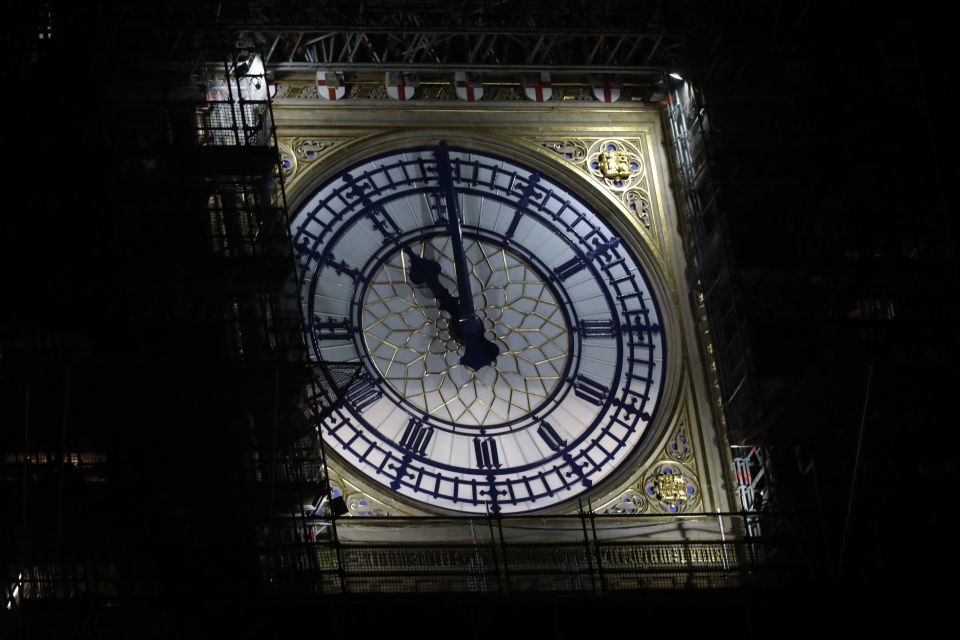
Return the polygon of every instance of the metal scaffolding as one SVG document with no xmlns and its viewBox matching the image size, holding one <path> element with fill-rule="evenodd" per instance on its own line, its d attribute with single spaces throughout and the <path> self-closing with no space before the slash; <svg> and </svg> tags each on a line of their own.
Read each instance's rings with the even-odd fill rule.
<svg viewBox="0 0 960 640">
<path fill-rule="evenodd" d="M 261 47 L 266 53 L 265 61 L 278 70 L 313 68 L 319 65 L 337 65 L 337 69 L 428 69 L 497 70 L 505 67 L 537 69 L 559 68 L 630 74 L 654 66 L 659 55 L 682 47 L 682 38 L 666 32 L 660 24 L 660 7 L 640 5 L 625 10 L 621 2 L 575 2 L 559 10 L 555 3 L 538 1 L 518 3 L 464 1 L 447 3 L 384 1 L 359 4 L 352 2 L 329 2 L 319 6 L 308 3 L 261 3 L 245 12 L 221 15 L 220 25 L 238 34 L 237 45 Z"/>
<path fill-rule="evenodd" d="M 673 158 L 683 200 L 687 228 L 684 237 L 688 249 L 695 257 L 698 280 L 692 289 L 697 299 L 692 301 L 694 307 L 702 310 L 699 319 L 707 352 L 705 357 L 711 368 L 715 402 L 722 410 L 731 439 L 738 440 L 755 421 L 757 410 L 749 357 L 747 329 L 739 308 L 740 300 L 734 272 L 729 265 L 730 242 L 726 219 L 720 204 L 711 169 L 711 134 L 709 113 L 702 96 L 695 86 L 684 80 L 676 80 L 672 85 L 667 113 L 674 150 Z"/>
<path fill-rule="evenodd" d="M 109 351 L 73 363 L 74 356 L 31 344 L 5 354 L 2 393 L 4 415 L 19 426 L 0 437 L 4 508 L 20 526 L 3 529 L 1 564 L 5 604 L 10 611 L 29 601 L 83 598 L 102 603 L 168 591 L 186 574 L 210 575 L 207 585 L 214 593 L 271 570 L 280 541 L 292 530 L 304 530 L 303 498 L 325 484 L 326 469 L 321 443 L 309 418 L 331 410 L 357 369 L 346 364 L 329 371 L 307 359 L 282 177 L 265 73 L 243 65 L 249 54 L 207 52 L 183 65 L 184 75 L 140 78 L 157 98 L 133 102 L 131 97 L 103 106 L 117 169 L 110 201 L 115 208 L 116 268 L 126 321 L 110 338 Z"/>
<path fill-rule="evenodd" d="M 571 516 L 449 517 L 372 517 L 343 519 L 336 539 L 325 535 L 333 521 L 328 518 L 311 519 L 306 538 L 291 529 L 268 581 L 275 593 L 503 593 L 560 592 L 597 595 L 643 590 L 784 588 L 804 579 L 800 549 L 783 538 L 743 536 L 751 522 L 759 532 L 761 519 L 769 527 L 770 515 L 734 513 L 688 514 L 667 518 L 657 513 L 630 517 L 596 514 L 585 510 Z M 404 539 L 410 531 L 418 532 L 408 543 Z"/>
</svg>

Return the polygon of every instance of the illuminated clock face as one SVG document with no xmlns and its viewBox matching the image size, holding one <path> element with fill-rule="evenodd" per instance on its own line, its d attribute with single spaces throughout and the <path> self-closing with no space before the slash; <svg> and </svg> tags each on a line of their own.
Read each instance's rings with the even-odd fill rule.
<svg viewBox="0 0 960 640">
<path fill-rule="evenodd" d="M 474 513 L 522 513 L 555 507 L 590 492 L 629 461 L 650 426 L 663 394 L 667 349 L 659 306 L 648 278 L 630 245 L 570 188 L 515 161 L 442 143 L 435 146 L 406 149 L 367 159 L 326 182 L 304 201 L 292 223 L 311 356 L 318 361 L 360 363 L 361 371 L 336 409 L 318 426 L 330 452 L 382 487 L 427 509 Z"/>
</svg>

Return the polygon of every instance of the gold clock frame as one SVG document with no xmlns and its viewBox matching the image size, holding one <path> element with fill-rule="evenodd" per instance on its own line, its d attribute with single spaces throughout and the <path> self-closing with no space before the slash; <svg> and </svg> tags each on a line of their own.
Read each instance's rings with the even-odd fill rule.
<svg viewBox="0 0 960 640">
<path fill-rule="evenodd" d="M 584 201 L 604 212 L 605 218 L 633 247 L 662 303 L 670 354 L 663 400 L 648 434 L 627 464 L 587 496 L 594 512 L 625 515 L 727 512 L 731 509 L 733 494 L 728 445 L 720 406 L 711 400 L 709 339 L 696 319 L 703 314 L 684 275 L 694 271 L 680 235 L 680 211 L 673 194 L 660 109 L 644 105 L 546 104 L 489 103 L 481 106 L 444 102 L 387 103 L 360 99 L 341 104 L 324 104 L 317 100 L 296 98 L 275 101 L 273 112 L 283 161 L 289 210 L 293 213 L 321 183 L 366 157 L 445 139 L 448 143 L 512 157 L 575 188 Z M 366 480 L 334 456 L 330 461 L 331 482 L 344 494 L 351 515 L 410 516 L 437 515 Z M 543 511 L 544 515 L 578 512 L 578 504 Z M 631 170 L 631 158 L 638 160 L 639 171 Z"/>
</svg>

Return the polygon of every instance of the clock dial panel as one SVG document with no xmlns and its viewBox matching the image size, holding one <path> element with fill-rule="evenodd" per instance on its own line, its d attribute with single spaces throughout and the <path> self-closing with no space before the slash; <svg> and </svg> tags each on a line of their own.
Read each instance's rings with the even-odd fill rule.
<svg viewBox="0 0 960 640">
<path fill-rule="evenodd" d="M 359 164 L 322 184 L 299 208 L 292 225 L 312 358 L 333 362 L 361 362 L 364 369 L 334 413 L 318 427 L 330 450 L 371 480 L 426 508 L 471 513 L 519 513 L 551 508 L 586 494 L 629 462 L 652 421 L 663 395 L 667 347 L 660 308 L 641 264 L 628 243 L 570 188 L 517 162 L 476 150 L 454 149 L 440 156 L 435 148 L 425 147 L 387 153 Z M 463 311 L 450 215 L 459 216 L 465 277 L 459 281 L 470 290 L 471 308 Z M 480 341 L 496 345 L 495 357 L 481 367 L 463 355 Z M 438 157 L 449 163 L 450 172 L 438 171 Z"/>
<path fill-rule="evenodd" d="M 543 405 L 557 387 L 567 368 L 570 336 L 565 310 L 551 286 L 537 271 L 509 249 L 480 239 L 465 242 L 475 307 L 479 312 L 487 338 L 498 343 L 500 353 L 494 365 L 475 370 L 459 363 L 464 349 L 458 344 L 449 314 L 443 313 L 430 291 L 410 281 L 411 250 L 414 256 L 435 261 L 441 267 L 440 280 L 446 290 L 456 292 L 456 283 L 447 275 L 455 272 L 449 238 L 444 236 L 436 236 L 402 247 L 373 269 L 361 301 L 360 328 L 367 361 L 372 362 L 380 378 L 416 410 L 441 421 L 468 426 L 490 426 L 522 418 Z"/>
</svg>

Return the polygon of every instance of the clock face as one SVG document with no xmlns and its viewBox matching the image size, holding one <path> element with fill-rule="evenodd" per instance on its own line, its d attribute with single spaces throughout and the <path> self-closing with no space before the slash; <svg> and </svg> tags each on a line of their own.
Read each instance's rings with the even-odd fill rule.
<svg viewBox="0 0 960 640">
<path fill-rule="evenodd" d="M 570 188 L 515 161 L 479 151 L 444 144 L 412 148 L 373 157 L 325 182 L 303 202 L 292 222 L 311 357 L 328 362 L 360 362 L 362 371 L 333 412 L 319 427 L 329 451 L 381 486 L 426 508 L 471 513 L 519 513 L 554 507 L 588 493 L 629 461 L 651 423 L 663 393 L 667 349 L 660 309 L 647 276 L 629 244 Z"/>
</svg>

